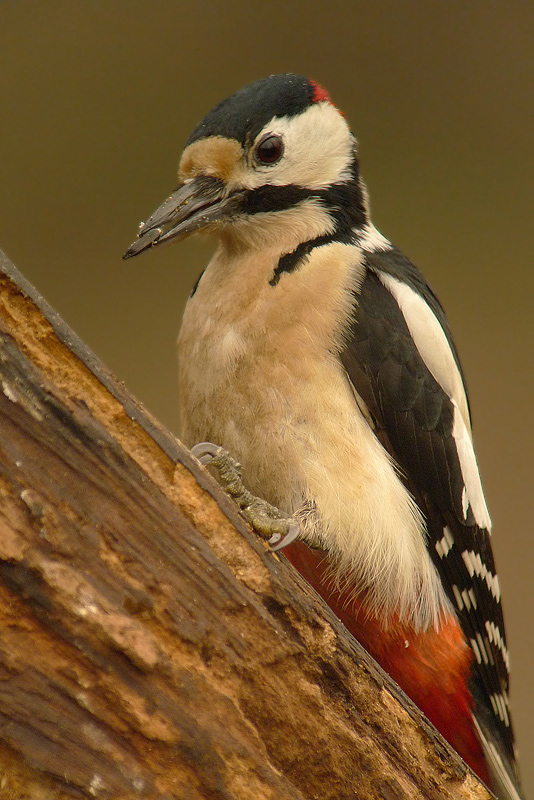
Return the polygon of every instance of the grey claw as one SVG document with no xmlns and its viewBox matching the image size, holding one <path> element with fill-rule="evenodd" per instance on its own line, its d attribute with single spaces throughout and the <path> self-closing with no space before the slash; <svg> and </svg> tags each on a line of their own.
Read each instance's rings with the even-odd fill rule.
<svg viewBox="0 0 534 800">
<path fill-rule="evenodd" d="M 289 526 L 287 533 L 283 535 L 279 533 L 275 533 L 268 541 L 271 546 L 271 550 L 275 552 L 287 546 L 298 538 L 300 531 L 300 527 L 298 523 L 292 522 Z"/>
<path fill-rule="evenodd" d="M 297 539 L 301 529 L 297 522 L 289 522 L 281 512 L 265 501 L 255 497 L 244 487 L 241 478 L 241 465 L 223 448 L 210 442 L 201 442 L 192 447 L 190 452 L 202 465 L 206 466 L 214 462 L 212 468 L 216 468 L 219 482 L 237 504 L 246 519 L 257 532 L 266 537 L 274 530 L 287 527 L 286 533 L 275 532 L 268 541 L 271 546 L 271 550 L 275 552 L 285 547 Z"/>
<path fill-rule="evenodd" d="M 201 464 L 206 465 L 210 463 L 221 452 L 222 448 L 210 442 L 203 442 L 197 444 L 191 448 L 191 453 Z"/>
</svg>

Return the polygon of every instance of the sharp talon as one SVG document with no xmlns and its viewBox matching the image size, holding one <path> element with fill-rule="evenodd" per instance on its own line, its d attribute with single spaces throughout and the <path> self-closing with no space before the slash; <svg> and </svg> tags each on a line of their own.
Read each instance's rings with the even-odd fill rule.
<svg viewBox="0 0 534 800">
<path fill-rule="evenodd" d="M 281 523 L 287 524 L 287 531 L 283 534 L 279 532 L 272 534 L 268 542 L 271 546 L 271 551 L 275 552 L 285 547 L 299 537 L 300 527 L 297 522 L 288 520 L 280 511 L 259 498 L 255 498 L 250 492 L 246 490 L 241 480 L 241 465 L 231 457 L 225 449 L 211 442 L 201 442 L 192 447 L 190 452 L 204 467 L 217 459 L 214 465 L 217 469 L 219 482 L 241 510 L 245 518 L 257 532 L 264 536 L 281 527 Z"/>
<path fill-rule="evenodd" d="M 206 465 L 210 463 L 221 451 L 221 447 L 209 442 L 203 442 L 195 445 L 190 452 L 201 464 Z"/>
<path fill-rule="evenodd" d="M 271 546 L 272 552 L 275 552 L 287 546 L 298 538 L 300 531 L 300 527 L 298 523 L 292 522 L 289 526 L 287 533 L 283 536 L 279 533 L 275 533 L 268 541 Z"/>
</svg>

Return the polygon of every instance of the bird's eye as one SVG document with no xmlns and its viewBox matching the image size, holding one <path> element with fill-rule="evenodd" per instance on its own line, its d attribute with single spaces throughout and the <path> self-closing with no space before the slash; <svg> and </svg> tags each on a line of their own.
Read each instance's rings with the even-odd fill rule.
<svg viewBox="0 0 534 800">
<path fill-rule="evenodd" d="M 260 140 L 255 149 L 255 156 L 258 162 L 262 164 L 269 165 L 276 163 L 282 156 L 284 151 L 282 137 L 278 135 L 268 134 Z"/>
</svg>

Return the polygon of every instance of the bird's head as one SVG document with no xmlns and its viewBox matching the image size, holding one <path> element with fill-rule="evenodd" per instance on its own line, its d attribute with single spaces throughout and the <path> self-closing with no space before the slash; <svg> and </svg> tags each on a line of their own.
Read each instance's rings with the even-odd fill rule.
<svg viewBox="0 0 534 800">
<path fill-rule="evenodd" d="M 365 223 L 366 215 L 362 184 L 359 178 L 355 140 L 343 116 L 333 104 L 325 90 L 309 79 L 291 74 L 270 76 L 247 86 L 217 105 L 195 128 L 188 140 L 180 162 L 178 187 L 140 228 L 137 239 L 125 254 L 125 258 L 137 255 L 152 246 L 203 230 L 243 246 L 268 246 L 286 238 L 295 244 L 322 236 L 337 234 L 346 238 Z"/>
</svg>

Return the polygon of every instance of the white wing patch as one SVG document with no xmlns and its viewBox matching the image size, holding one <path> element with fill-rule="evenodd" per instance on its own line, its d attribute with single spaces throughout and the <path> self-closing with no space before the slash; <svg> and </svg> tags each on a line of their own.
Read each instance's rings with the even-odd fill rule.
<svg viewBox="0 0 534 800">
<path fill-rule="evenodd" d="M 454 407 L 453 429 L 452 433 L 455 440 L 464 486 L 464 490 L 462 494 L 462 506 L 465 519 L 467 516 L 467 511 L 470 505 L 478 526 L 491 531 L 491 521 L 485 500 L 474 450 L 470 433 L 455 399 L 451 397 L 451 401 Z"/>
<path fill-rule="evenodd" d="M 484 496 L 471 437 L 471 432 L 467 400 L 461 376 L 444 331 L 435 315 L 422 296 L 406 284 L 388 274 L 380 273 L 379 277 L 384 286 L 389 290 L 399 305 L 415 345 L 429 371 L 450 399 L 454 407 L 453 436 L 455 440 L 465 491 L 462 496 L 462 505 L 465 518 L 470 505 L 477 524 L 480 528 L 491 529 L 491 523 Z"/>
</svg>

